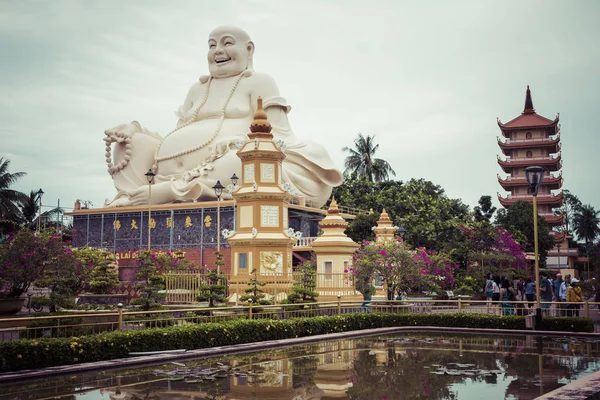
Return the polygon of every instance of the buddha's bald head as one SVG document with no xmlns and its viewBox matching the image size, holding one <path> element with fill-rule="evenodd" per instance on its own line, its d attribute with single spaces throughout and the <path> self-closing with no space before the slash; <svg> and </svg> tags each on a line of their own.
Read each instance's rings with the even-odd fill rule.
<svg viewBox="0 0 600 400">
<path fill-rule="evenodd" d="M 239 28 L 231 26 L 221 26 L 212 31 L 209 35 L 208 41 L 209 49 L 207 57 L 211 76 L 215 78 L 224 78 L 237 75 L 247 69 L 252 69 L 252 59 L 254 51 L 254 45 L 247 32 Z"/>
</svg>

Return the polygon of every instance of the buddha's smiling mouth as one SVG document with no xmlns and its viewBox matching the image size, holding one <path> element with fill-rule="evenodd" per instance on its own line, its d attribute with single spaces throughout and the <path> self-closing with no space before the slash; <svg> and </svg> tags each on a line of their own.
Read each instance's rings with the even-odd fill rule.
<svg viewBox="0 0 600 400">
<path fill-rule="evenodd" d="M 231 60 L 231 58 L 219 58 L 214 61 L 218 64 L 222 64 L 227 62 Z"/>
</svg>

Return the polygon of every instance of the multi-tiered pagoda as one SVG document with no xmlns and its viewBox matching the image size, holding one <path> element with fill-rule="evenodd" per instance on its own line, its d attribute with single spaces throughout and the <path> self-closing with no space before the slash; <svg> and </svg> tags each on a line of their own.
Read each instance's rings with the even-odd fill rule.
<svg viewBox="0 0 600 400">
<path fill-rule="evenodd" d="M 498 143 L 505 159 L 498 156 L 498 162 L 501 167 L 509 176 L 505 179 L 498 175 L 498 181 L 503 188 L 511 193 L 506 198 L 498 194 L 498 198 L 503 207 L 508 208 L 517 201 L 525 201 L 532 202 L 532 196 L 528 192 L 528 186 L 524 171 L 524 168 L 531 166 L 542 166 L 545 170 L 545 175 L 537 196 L 538 214 L 544 218 L 552 228 L 563 224 L 563 216 L 554 214 L 553 209 L 561 207 L 563 203 L 563 197 L 562 192 L 553 195 L 552 191 L 562 188 L 560 131 L 558 115 L 553 121 L 535 113 L 530 90 L 528 85 L 527 89 L 524 109 L 521 115 L 506 123 L 497 122 L 505 140 L 498 138 Z"/>
</svg>

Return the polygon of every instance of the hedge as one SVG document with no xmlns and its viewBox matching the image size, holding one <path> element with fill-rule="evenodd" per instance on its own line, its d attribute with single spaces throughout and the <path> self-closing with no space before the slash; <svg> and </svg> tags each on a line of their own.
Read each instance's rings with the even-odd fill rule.
<svg viewBox="0 0 600 400">
<path fill-rule="evenodd" d="M 350 314 L 281 320 L 250 320 L 244 319 L 132 331 L 117 331 L 80 337 L 31 339 L 0 343 L 0 372 L 14 371 L 88 362 L 93 362 L 127 357 L 129 352 L 139 352 L 181 349 L 195 349 L 323 334 L 384 327 L 407 326 L 437 326 L 471 328 L 508 329 L 525 329 L 525 318 L 518 316 L 492 316 L 460 313 L 446 314 L 410 314 L 358 313 Z M 585 318 L 570 318 L 544 317 L 542 330 L 555 331 L 594 332 L 593 320 Z"/>
</svg>

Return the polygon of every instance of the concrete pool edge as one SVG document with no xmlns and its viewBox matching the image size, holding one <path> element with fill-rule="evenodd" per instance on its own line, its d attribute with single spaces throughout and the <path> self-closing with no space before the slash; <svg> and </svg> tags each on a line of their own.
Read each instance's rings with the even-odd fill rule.
<svg viewBox="0 0 600 400">
<path fill-rule="evenodd" d="M 572 382 L 561 387 L 536 398 L 536 400 L 594 400 L 600 398 L 600 370 L 589 375 Z"/>
<path fill-rule="evenodd" d="M 415 326 L 402 326 L 400 327 L 376 328 L 371 329 L 325 334 L 287 339 L 274 340 L 190 350 L 184 353 L 158 354 L 76 364 L 51 367 L 33 370 L 24 370 L 12 372 L 0 373 L 0 382 L 4 383 L 42 378 L 58 375 L 80 373 L 103 369 L 113 369 L 176 361 L 192 358 L 205 357 L 214 357 L 251 352 L 282 347 L 314 343 L 324 341 L 346 339 L 367 336 L 383 335 L 404 332 L 459 333 L 476 334 L 555 336 L 584 337 L 599 337 L 600 335 L 595 333 L 579 333 L 560 331 L 542 331 L 468 328 L 437 327 Z"/>
</svg>

